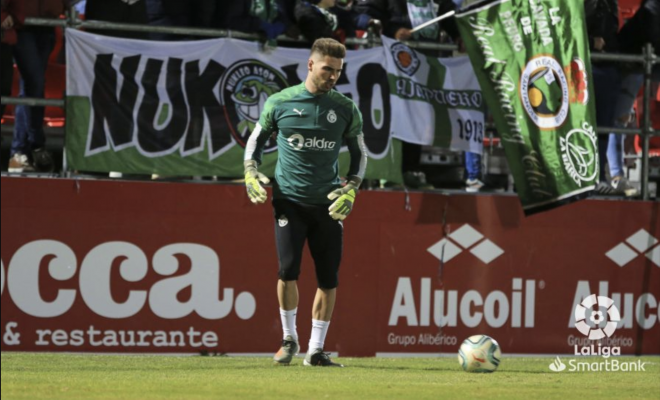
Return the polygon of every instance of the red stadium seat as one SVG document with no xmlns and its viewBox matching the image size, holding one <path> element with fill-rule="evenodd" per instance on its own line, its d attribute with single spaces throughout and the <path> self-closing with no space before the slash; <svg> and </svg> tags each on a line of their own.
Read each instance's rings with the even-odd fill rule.
<svg viewBox="0 0 660 400">
<path fill-rule="evenodd" d="M 491 137 L 484 137 L 483 142 L 484 147 L 497 147 L 500 145 L 501 139 L 497 137 L 489 138 Z"/>
<path fill-rule="evenodd" d="M 660 130 L 660 85 L 656 84 L 654 88 L 655 90 L 650 106 L 650 112 L 653 129 Z M 652 137 L 650 140 L 650 149 L 649 156 L 654 157 L 660 157 L 660 137 Z M 643 123 L 643 118 L 641 96 L 638 96 L 636 106 L 639 124 Z M 635 149 L 637 153 L 641 153 L 642 147 L 641 138 L 636 135 L 635 142 Z"/>
<path fill-rule="evenodd" d="M 621 28 L 625 22 L 633 16 L 639 8 L 642 0 L 619 0 L 619 18 L 620 24 L 619 28 Z"/>
<path fill-rule="evenodd" d="M 49 63 L 57 63 L 59 57 L 64 47 L 64 38 L 63 29 L 60 27 L 55 27 L 55 44 L 53 50 L 50 55 L 49 59 Z"/>
<path fill-rule="evenodd" d="M 650 140 L 649 157 L 660 157 L 660 137 L 652 137 Z M 642 142 L 640 136 L 635 136 L 635 150 L 638 154 L 642 154 Z"/>
</svg>

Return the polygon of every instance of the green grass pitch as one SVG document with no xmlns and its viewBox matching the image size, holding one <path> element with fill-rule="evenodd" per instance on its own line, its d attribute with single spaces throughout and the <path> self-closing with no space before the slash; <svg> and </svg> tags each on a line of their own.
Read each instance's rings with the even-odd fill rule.
<svg viewBox="0 0 660 400">
<path fill-rule="evenodd" d="M 376 358 L 338 358 L 347 368 L 316 368 L 302 366 L 302 358 L 298 358 L 288 367 L 272 366 L 270 358 L 244 357 L 193 357 L 1 353 L 1 400 L 20 399 L 307 399 L 453 399 L 610 399 L 660 399 L 660 357 L 644 357 L 646 372 L 551 372 L 548 367 L 554 358 L 504 358 L 499 370 L 491 374 L 474 374 L 463 372 L 455 358 L 394 359 Z M 636 361 L 638 358 L 616 357 L 621 361 Z M 587 361 L 599 361 L 603 359 L 594 358 Z"/>
</svg>

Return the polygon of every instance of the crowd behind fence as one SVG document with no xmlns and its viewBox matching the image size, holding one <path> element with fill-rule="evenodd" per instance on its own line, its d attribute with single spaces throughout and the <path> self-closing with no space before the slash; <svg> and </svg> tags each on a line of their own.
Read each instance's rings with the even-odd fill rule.
<svg viewBox="0 0 660 400">
<path fill-rule="evenodd" d="M 616 133 L 627 135 L 640 135 L 642 152 L 641 159 L 641 200 L 650 200 L 649 180 L 650 166 L 650 137 L 655 136 L 660 136 L 660 132 L 653 129 L 650 111 L 652 95 L 652 71 L 654 64 L 660 63 L 660 58 L 655 55 L 651 44 L 647 44 L 642 55 L 591 53 L 591 61 L 610 61 L 620 63 L 635 63 L 642 64 L 644 69 L 644 86 L 642 106 L 643 119 L 637 128 L 621 128 L 598 126 L 597 133 L 601 135 Z M 185 27 L 174 27 L 119 23 L 80 19 L 74 7 L 73 8 L 61 19 L 28 18 L 25 22 L 25 26 L 59 27 L 65 29 L 85 29 L 161 33 L 190 36 L 229 38 L 234 38 L 259 41 L 259 35 L 235 31 L 220 29 Z M 2 104 L 15 105 L 65 107 L 65 99 L 54 99 L 2 97 Z M 454 44 L 446 44 L 410 41 L 405 42 L 408 46 L 419 49 L 439 50 L 452 52 L 458 50 L 458 46 Z M 382 45 L 381 39 L 372 35 L 367 38 L 346 38 L 346 44 L 368 48 Z M 278 43 L 304 43 L 303 39 L 293 39 L 283 35 L 278 38 Z M 67 173 L 66 162 L 62 172 Z"/>
</svg>

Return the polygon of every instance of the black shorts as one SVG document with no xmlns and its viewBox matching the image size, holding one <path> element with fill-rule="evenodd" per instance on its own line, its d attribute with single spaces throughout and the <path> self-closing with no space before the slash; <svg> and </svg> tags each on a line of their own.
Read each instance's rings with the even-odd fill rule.
<svg viewBox="0 0 660 400">
<path fill-rule="evenodd" d="M 338 274 L 343 248 L 343 224 L 339 221 L 333 220 L 329 215 L 328 206 L 311 205 L 280 199 L 273 200 L 275 224 L 275 234 L 279 263 L 279 278 L 284 281 L 297 281 L 300 274 L 303 249 L 306 240 L 308 240 L 310 252 L 314 260 L 318 287 L 324 289 L 335 289 L 338 285 Z"/>
</svg>

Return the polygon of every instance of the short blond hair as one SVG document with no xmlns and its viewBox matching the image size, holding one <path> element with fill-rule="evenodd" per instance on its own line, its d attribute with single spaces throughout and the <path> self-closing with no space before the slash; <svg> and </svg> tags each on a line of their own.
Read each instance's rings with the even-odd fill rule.
<svg viewBox="0 0 660 400">
<path fill-rule="evenodd" d="M 316 40 L 313 45 L 311 49 L 311 54 L 319 54 L 323 56 L 329 56 L 335 58 L 344 59 L 346 55 L 346 50 L 345 46 L 341 43 L 333 39 L 329 38 L 322 38 Z"/>
</svg>

